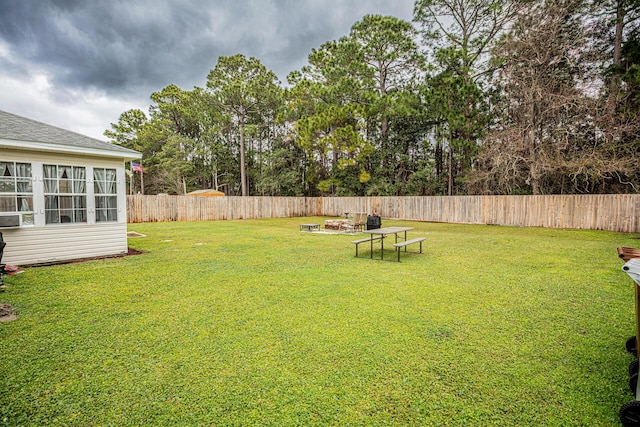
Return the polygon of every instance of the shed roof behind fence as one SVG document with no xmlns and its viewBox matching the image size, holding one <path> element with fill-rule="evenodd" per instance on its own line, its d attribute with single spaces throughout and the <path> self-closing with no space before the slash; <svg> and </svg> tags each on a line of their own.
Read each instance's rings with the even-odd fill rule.
<svg viewBox="0 0 640 427">
<path fill-rule="evenodd" d="M 209 197 L 214 196 L 226 196 L 223 192 L 211 189 L 200 189 L 202 190 L 197 190 L 190 192 L 185 195 L 190 196 L 205 196 Z"/>
</svg>

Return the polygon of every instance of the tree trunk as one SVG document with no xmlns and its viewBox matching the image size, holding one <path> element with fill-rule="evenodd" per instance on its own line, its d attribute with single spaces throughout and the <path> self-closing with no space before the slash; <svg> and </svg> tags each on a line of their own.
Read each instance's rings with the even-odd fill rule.
<svg viewBox="0 0 640 427">
<path fill-rule="evenodd" d="M 614 68 L 613 71 L 610 84 L 609 105 L 609 112 L 614 115 L 621 82 L 620 73 L 621 75 L 621 53 L 625 15 L 624 0 L 616 0 L 616 15 L 615 36 L 614 40 L 612 64 Z"/>
<path fill-rule="evenodd" d="M 381 120 L 381 140 L 386 143 L 386 142 L 388 138 L 388 118 L 384 115 Z"/>
<path fill-rule="evenodd" d="M 448 164 L 448 195 L 450 196 L 454 195 L 453 194 L 454 169 L 453 171 L 454 163 L 453 161 L 454 151 L 450 141 L 449 143 Z"/>
<path fill-rule="evenodd" d="M 444 160 L 444 150 L 442 140 L 439 135 L 440 131 L 440 125 L 436 124 L 435 129 L 435 139 L 436 143 L 435 150 L 435 166 L 437 181 L 440 182 L 443 176 L 445 167 Z"/>
<path fill-rule="evenodd" d="M 435 154 L 435 168 L 436 176 L 439 180 L 443 174 L 444 168 L 444 163 L 443 154 L 444 156 L 443 150 L 442 143 L 439 139 L 436 141 Z"/>
<path fill-rule="evenodd" d="M 241 186 L 242 196 L 247 196 L 246 164 L 245 159 L 245 131 L 244 114 L 240 114 L 239 120 L 240 142 L 240 162 L 241 182 Z"/>
<path fill-rule="evenodd" d="M 536 148 L 536 128 L 537 130 L 536 113 L 537 110 L 535 101 L 531 100 L 530 112 L 528 122 L 528 129 L 525 136 L 529 152 L 528 154 L 529 172 L 529 178 L 533 196 L 534 195 L 540 195 L 540 174 L 538 170 L 539 167 L 538 162 Z"/>
<path fill-rule="evenodd" d="M 382 112 L 381 125 L 381 139 L 386 149 L 386 144 L 388 132 L 388 123 L 386 103 Z M 387 74 L 385 69 L 380 65 L 379 86 L 380 86 L 379 91 L 380 96 L 384 99 L 387 94 L 386 87 L 386 80 Z"/>
</svg>

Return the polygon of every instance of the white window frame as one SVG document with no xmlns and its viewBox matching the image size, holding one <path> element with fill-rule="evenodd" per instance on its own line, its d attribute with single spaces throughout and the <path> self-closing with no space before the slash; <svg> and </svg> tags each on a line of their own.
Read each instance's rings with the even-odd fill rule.
<svg viewBox="0 0 640 427">
<path fill-rule="evenodd" d="M 52 225 L 71 224 L 89 224 L 87 201 L 87 189 L 88 185 L 87 178 L 88 167 L 63 164 L 57 164 L 45 163 L 43 166 L 43 174 L 45 213 L 45 224 L 48 226 Z M 55 168 L 55 173 L 51 176 L 52 168 Z"/>
<path fill-rule="evenodd" d="M 116 168 L 100 167 L 93 167 L 93 185 L 95 205 L 95 222 L 99 223 L 118 222 L 118 212 L 120 211 L 118 201 L 118 172 Z"/>
<path fill-rule="evenodd" d="M 24 162 L 9 160 L 4 160 L 0 162 L 0 200 L 0 216 L 15 216 L 16 221 L 11 227 L 30 226 L 34 226 L 34 205 L 33 164 L 29 162 Z M 5 211 L 5 203 L 9 205 Z M 7 222 L 13 222 L 13 218 Z"/>
</svg>

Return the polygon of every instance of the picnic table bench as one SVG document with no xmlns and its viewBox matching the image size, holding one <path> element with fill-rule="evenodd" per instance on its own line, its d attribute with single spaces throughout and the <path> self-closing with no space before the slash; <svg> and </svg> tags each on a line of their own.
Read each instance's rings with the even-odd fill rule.
<svg viewBox="0 0 640 427">
<path fill-rule="evenodd" d="M 407 231 L 412 230 L 412 227 L 387 227 L 374 229 L 362 231 L 371 235 L 370 237 L 353 241 L 351 242 L 356 245 L 356 257 L 358 257 L 358 245 L 361 243 L 370 242 L 370 257 L 373 258 L 373 241 L 380 240 L 381 244 L 380 259 L 383 260 L 384 254 L 384 238 L 392 234 L 395 236 L 395 241 L 394 246 L 397 251 L 397 258 L 400 263 L 400 251 L 403 246 L 407 252 L 406 246 L 415 243 L 420 243 L 420 253 L 422 253 L 422 241 L 427 240 L 423 237 L 420 237 L 412 239 L 407 239 Z M 404 238 L 404 240 L 398 240 L 400 239 Z"/>
<path fill-rule="evenodd" d="M 400 252 L 402 247 L 404 247 L 406 253 L 407 249 L 407 246 L 414 243 L 420 243 L 420 249 L 419 253 L 422 253 L 422 242 L 427 239 L 423 237 L 420 237 L 412 239 L 403 241 L 395 243 L 394 246 L 397 250 L 398 262 L 400 262 Z"/>
<path fill-rule="evenodd" d="M 371 242 L 371 246 L 370 250 L 371 258 L 373 257 L 373 241 L 376 240 L 380 240 L 387 236 L 373 236 L 366 238 L 357 240 L 350 242 L 356 245 L 355 252 L 355 256 L 358 257 L 358 246 L 359 244 L 367 242 Z"/>
</svg>

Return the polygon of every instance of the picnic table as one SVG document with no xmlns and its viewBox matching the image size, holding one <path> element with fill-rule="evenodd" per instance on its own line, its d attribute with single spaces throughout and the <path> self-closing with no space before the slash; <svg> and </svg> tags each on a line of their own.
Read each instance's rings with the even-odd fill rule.
<svg viewBox="0 0 640 427">
<path fill-rule="evenodd" d="M 356 258 L 358 255 L 358 248 L 359 244 L 369 242 L 370 244 L 370 258 L 373 258 L 373 242 L 379 240 L 381 243 L 381 260 L 383 260 L 384 254 L 384 239 L 388 236 L 392 234 L 394 235 L 395 239 L 394 247 L 396 248 L 398 256 L 398 262 L 400 262 L 400 251 L 403 246 L 406 252 L 406 246 L 413 243 L 420 243 L 420 253 L 422 253 L 422 242 L 426 238 L 420 237 L 409 240 L 407 240 L 407 231 L 413 230 L 413 227 L 384 227 L 375 229 L 365 230 L 361 231 L 364 233 L 370 234 L 370 237 L 363 239 L 352 241 L 356 246 Z M 399 241 L 399 234 L 403 240 Z"/>
</svg>

